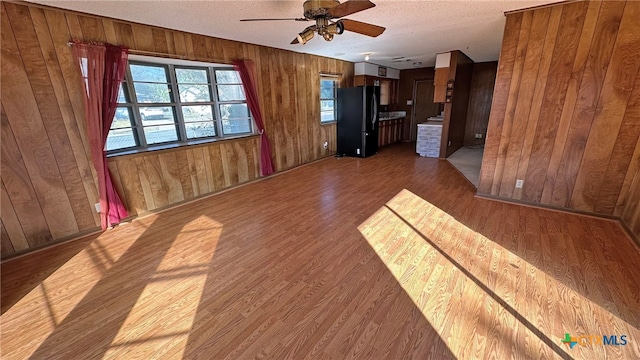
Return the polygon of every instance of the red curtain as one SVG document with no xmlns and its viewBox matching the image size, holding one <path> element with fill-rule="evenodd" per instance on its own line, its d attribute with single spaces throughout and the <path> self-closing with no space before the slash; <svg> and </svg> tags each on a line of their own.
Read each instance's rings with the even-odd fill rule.
<svg viewBox="0 0 640 360">
<path fill-rule="evenodd" d="M 272 174 L 274 171 L 271 155 L 271 148 L 265 131 L 264 124 L 261 114 L 259 102 L 257 94 L 255 66 L 253 62 L 249 60 L 233 60 L 234 69 L 239 72 L 243 86 L 245 95 L 249 108 L 254 119 L 260 135 L 260 161 L 261 175 L 266 176 Z"/>
<path fill-rule="evenodd" d="M 84 83 L 84 89 L 85 115 L 87 123 L 87 130 L 92 160 L 98 176 L 99 193 L 101 210 L 101 226 L 103 230 L 119 223 L 124 218 L 128 216 L 126 209 L 112 182 L 104 149 L 108 133 L 116 110 L 119 87 L 124 78 L 128 55 L 128 49 L 108 44 L 89 44 L 73 41 L 73 49 L 79 64 Z"/>
</svg>

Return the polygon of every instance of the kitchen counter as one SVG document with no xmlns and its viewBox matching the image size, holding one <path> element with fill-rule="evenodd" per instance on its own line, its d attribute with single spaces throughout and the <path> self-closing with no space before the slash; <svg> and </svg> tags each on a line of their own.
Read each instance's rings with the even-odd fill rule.
<svg viewBox="0 0 640 360">
<path fill-rule="evenodd" d="M 406 116 L 406 112 L 404 111 L 397 111 L 393 112 L 380 112 L 379 115 L 379 121 L 385 121 L 398 119 L 405 118 Z"/>
</svg>

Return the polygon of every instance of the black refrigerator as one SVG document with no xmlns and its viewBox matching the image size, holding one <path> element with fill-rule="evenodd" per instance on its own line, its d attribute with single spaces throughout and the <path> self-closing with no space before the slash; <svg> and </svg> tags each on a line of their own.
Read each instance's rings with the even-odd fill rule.
<svg viewBox="0 0 640 360">
<path fill-rule="evenodd" d="M 375 154 L 378 150 L 378 136 L 379 124 L 378 113 L 380 93 L 380 88 L 377 86 L 360 86 L 351 88 L 338 88 L 337 101 L 337 156 L 344 156 L 367 157 Z"/>
</svg>

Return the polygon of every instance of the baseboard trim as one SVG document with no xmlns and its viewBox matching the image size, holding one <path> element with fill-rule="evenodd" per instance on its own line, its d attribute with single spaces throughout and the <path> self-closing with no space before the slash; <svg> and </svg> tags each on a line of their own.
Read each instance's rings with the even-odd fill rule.
<svg viewBox="0 0 640 360">
<path fill-rule="evenodd" d="M 582 216 L 602 220 L 606 220 L 616 222 L 634 245 L 636 250 L 640 253 L 640 240 L 627 225 L 622 218 L 613 215 L 597 214 L 579 210 L 566 208 L 550 205 L 524 201 L 513 199 L 507 199 L 496 196 L 476 193 L 475 197 L 488 200 L 529 207 L 569 214 Z"/>
</svg>

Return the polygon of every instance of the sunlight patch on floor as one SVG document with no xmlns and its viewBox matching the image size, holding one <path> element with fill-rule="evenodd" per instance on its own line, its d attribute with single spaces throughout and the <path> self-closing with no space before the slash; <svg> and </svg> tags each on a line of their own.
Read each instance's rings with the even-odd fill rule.
<svg viewBox="0 0 640 360">
<path fill-rule="evenodd" d="M 115 244 L 112 239 L 109 244 L 104 243 L 100 236 L 54 272 L 1 316 L 2 326 L 1 337 L 21 337 L 28 340 L 22 341 L 22 354 L 32 354 L 56 328 L 75 308 L 102 278 L 104 273 L 109 270 L 137 239 L 137 236 L 122 237 Z M 16 350 L 3 346 L 2 351 L 3 356 Z M 13 309 L 19 309 L 20 314 L 29 314 L 29 317 L 15 315 Z M 78 273 L 78 269 L 82 269 L 82 273 Z"/>
<path fill-rule="evenodd" d="M 126 319 L 120 328 L 104 358 L 141 358 L 151 353 L 158 357 L 177 358 L 182 357 L 199 304 L 210 266 L 222 229 L 221 224 L 205 216 L 201 216 L 183 227 L 146 286 L 135 302 Z M 196 240 L 198 246 L 189 246 Z"/>
<path fill-rule="evenodd" d="M 616 355 L 621 351 L 633 351 L 630 347 L 626 349 L 591 347 L 568 349 L 560 342 L 566 332 L 601 334 L 604 327 L 612 333 L 626 333 L 636 339 L 640 338 L 640 332 L 602 307 L 498 244 L 469 228 L 445 212 L 407 190 L 403 190 L 357 228 L 418 308 L 457 358 L 472 358 L 488 353 L 528 358 L 551 358 L 565 355 L 570 351 L 571 356 L 594 358 Z"/>
</svg>

